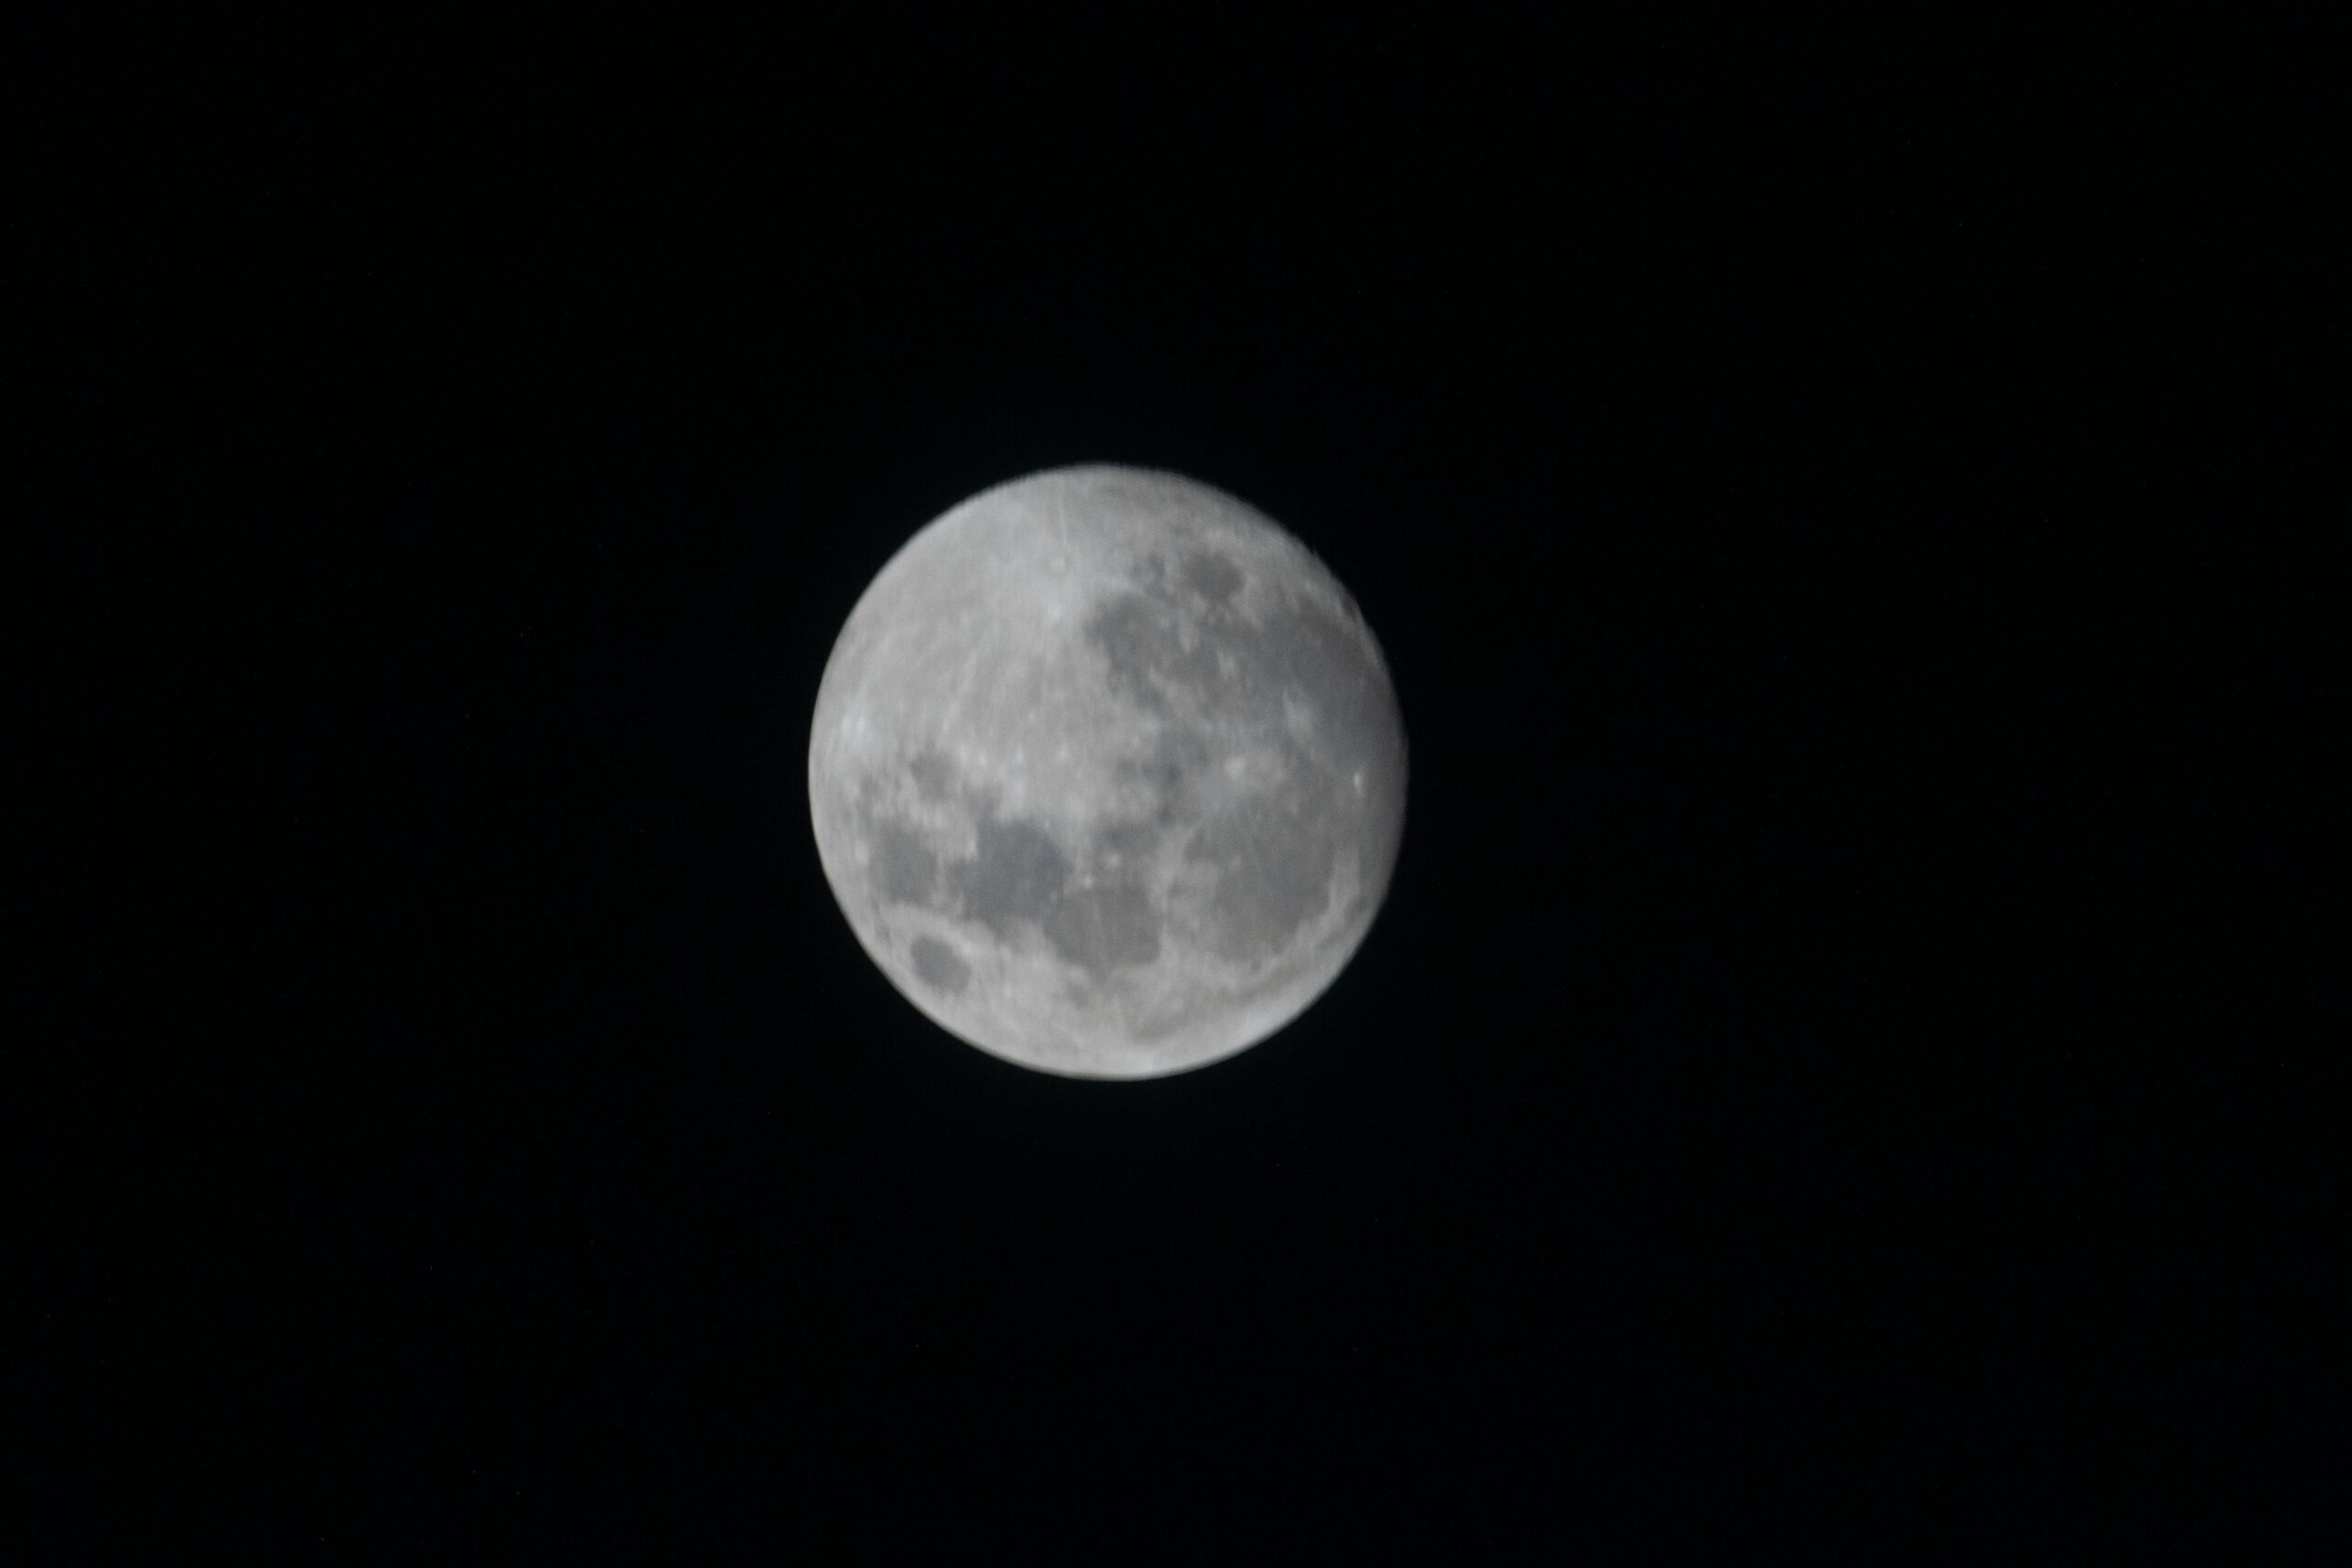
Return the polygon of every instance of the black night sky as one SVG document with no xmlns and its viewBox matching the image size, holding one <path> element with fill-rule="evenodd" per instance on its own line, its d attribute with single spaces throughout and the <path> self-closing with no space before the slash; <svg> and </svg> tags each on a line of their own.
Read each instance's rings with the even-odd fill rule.
<svg viewBox="0 0 2352 1568">
<path fill-rule="evenodd" d="M 1627 1560 L 1871 1541 L 1895 1561 L 2095 1554 L 2131 1540 L 2290 1561 L 2314 1550 L 2301 1506 L 2338 1462 L 2346 1360 L 2303 1342 L 2341 1228 L 2320 1224 L 2319 1105 L 2345 1078 L 2308 1023 L 2321 946 L 2261 886 L 2312 863 L 2291 822 L 2317 757 L 2319 576 L 2270 545 L 2321 519 L 2271 453 L 2315 436 L 2319 200 L 2292 161 L 2322 137 L 2319 33 L 2140 39 L 1781 27 L 1577 34 L 1228 14 L 1094 24 L 644 32 L 598 22 L 25 30 L 17 268 L 39 475 L 13 506 L 30 833 L 13 882 L 32 935 L 9 1201 L 13 1561 L 1046 1560 Z M 1267 1044 L 1195 1075 L 1117 1086 L 1025 1074 L 944 1035 L 889 988 L 834 908 L 807 824 L 804 762 L 818 676 L 851 604 L 909 534 L 976 490 L 1077 460 L 1175 468 L 1261 507 L 1333 568 L 1384 642 L 1412 748 L 1408 821 L 1385 911 L 1334 989 Z"/>
</svg>

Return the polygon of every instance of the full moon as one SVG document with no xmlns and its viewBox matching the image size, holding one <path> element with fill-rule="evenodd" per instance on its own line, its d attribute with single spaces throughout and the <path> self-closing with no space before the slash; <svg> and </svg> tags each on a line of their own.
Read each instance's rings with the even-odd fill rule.
<svg viewBox="0 0 2352 1568">
<path fill-rule="evenodd" d="M 1282 1028 L 1325 991 L 1361 944 L 1385 896 L 1402 832 L 1406 742 L 1382 651 L 1351 597 L 1324 566 L 1279 525 L 1232 496 L 1176 474 L 1092 465 L 1037 473 L 976 495 L 922 529 L 883 569 L 854 607 L 831 655 L 816 705 L 808 760 L 809 805 L 822 866 L 842 909 L 868 955 L 918 1009 L 963 1041 L 1025 1067 L 1075 1077 L 1128 1079 L 1179 1073 L 1236 1054 Z"/>
</svg>

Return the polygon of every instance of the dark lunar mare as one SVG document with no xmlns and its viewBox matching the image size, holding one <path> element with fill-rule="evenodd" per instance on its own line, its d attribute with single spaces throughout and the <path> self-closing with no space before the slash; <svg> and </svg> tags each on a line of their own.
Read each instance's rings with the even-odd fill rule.
<svg viewBox="0 0 2352 1568">
<path fill-rule="evenodd" d="M 875 881 L 885 900 L 922 906 L 932 902 L 936 884 L 938 867 L 937 857 L 912 828 L 897 822 L 869 817 L 869 832 L 875 856 Z"/>
<path fill-rule="evenodd" d="M 975 854 L 943 864 L 913 827 L 888 815 L 870 791 L 863 812 L 865 833 L 875 853 L 875 884 L 885 902 L 913 906 L 982 923 L 1002 941 L 1033 925 L 1065 960 L 1102 980 L 1117 968 L 1151 964 L 1159 954 L 1161 916 L 1133 866 L 1147 858 L 1159 832 L 1144 824 L 1114 824 L 1101 833 L 1085 867 L 1073 867 L 1052 836 L 1032 821 L 1001 817 L 974 791 L 954 791 L 930 752 L 910 765 L 926 796 L 957 795 L 974 815 Z M 910 953 L 920 978 L 935 988 L 954 993 L 968 982 L 968 967 L 937 937 L 918 938 Z"/>
<path fill-rule="evenodd" d="M 1311 807 L 1313 795 L 1329 793 L 1291 787 L 1274 797 L 1248 799 L 1204 826 L 1187 849 L 1188 857 L 1216 871 L 1212 922 L 1204 934 L 1209 946 L 1221 956 L 1237 961 L 1261 960 L 1276 954 L 1300 927 L 1326 910 L 1338 847 L 1329 817 Z"/>
<path fill-rule="evenodd" d="M 1065 959 L 1102 978 L 1119 966 L 1148 964 L 1159 956 L 1160 919 L 1147 889 L 1137 881 L 1125 880 L 1102 886 L 1081 886 L 1065 894 L 1043 923 L 1044 934 Z"/>
<path fill-rule="evenodd" d="M 881 899 L 982 924 L 1001 942 L 1033 929 L 1060 957 L 1099 982 L 1159 958 L 1170 918 L 1198 922 L 1189 940 L 1225 960 L 1256 965 L 1280 955 L 1303 927 L 1328 912 L 1338 856 L 1349 847 L 1363 852 L 1363 897 L 1378 897 L 1396 823 L 1380 821 L 1402 779 L 1385 679 L 1357 629 L 1311 598 L 1277 596 L 1252 620 L 1238 608 L 1249 577 L 1231 558 L 1198 549 L 1142 562 L 1125 588 L 1102 602 L 1081 628 L 1113 693 L 1161 720 L 1150 755 L 1119 765 L 1153 803 L 1141 817 L 1100 825 L 1076 861 L 1040 823 L 1000 815 L 994 795 L 966 782 L 940 750 L 918 752 L 895 788 L 870 782 L 860 809 Z M 930 806 L 961 806 L 974 827 L 973 853 L 944 858 L 922 829 L 890 807 L 908 784 Z M 1156 901 L 1143 876 L 1174 833 L 1207 898 L 1173 914 Z M 924 933 L 908 950 L 918 980 L 945 995 L 969 985 L 970 968 L 946 942 Z M 1272 782 L 1227 787 L 1214 771 L 1225 758 L 1241 753 L 1272 769 Z M 1283 983 L 1284 974 L 1261 974 L 1250 989 Z M 1309 720 L 1294 728 L 1293 705 Z"/>
<path fill-rule="evenodd" d="M 1342 846 L 1374 847 L 1381 863 L 1362 868 L 1370 886 L 1385 876 L 1386 849 L 1370 817 L 1379 801 L 1352 782 L 1363 772 L 1384 792 L 1393 786 L 1393 717 L 1384 673 L 1367 654 L 1358 632 L 1312 602 L 1293 597 L 1252 625 L 1230 603 L 1246 579 L 1221 555 L 1188 555 L 1176 572 L 1148 567 L 1088 619 L 1085 638 L 1102 658 L 1114 691 L 1173 722 L 1147 776 L 1161 792 L 1168 817 L 1192 819 L 1181 800 L 1212 752 L 1200 729 L 1238 728 L 1279 757 L 1284 770 L 1280 786 L 1265 795 L 1248 795 L 1202 817 L 1186 855 L 1216 876 L 1205 944 L 1226 959 L 1246 961 L 1269 958 L 1328 908 L 1332 873 Z M 1295 700 L 1315 716 L 1315 728 L 1302 740 L 1286 727 L 1285 703 Z"/>
<path fill-rule="evenodd" d="M 1102 978 L 1117 967 L 1149 964 L 1159 952 L 1159 919 L 1142 883 L 1136 878 L 1073 869 L 1050 835 L 1031 822 L 988 815 L 978 819 L 976 856 L 949 866 L 949 879 L 961 897 L 964 915 L 988 925 L 1001 939 L 1025 924 L 1035 924 L 1062 958 Z"/>
<path fill-rule="evenodd" d="M 936 937 L 926 934 L 916 939 L 910 949 L 910 957 L 918 977 L 932 987 L 951 994 L 959 993 L 969 981 L 969 967 L 947 944 Z"/>
<path fill-rule="evenodd" d="M 985 924 L 1001 939 L 1009 936 L 1024 921 L 1042 925 L 1054 912 L 1070 875 L 1068 863 L 1051 836 L 1034 824 L 1019 819 L 1000 819 L 990 813 L 977 822 L 977 852 L 973 858 L 949 865 L 949 882 L 960 897 L 964 914 Z"/>
</svg>

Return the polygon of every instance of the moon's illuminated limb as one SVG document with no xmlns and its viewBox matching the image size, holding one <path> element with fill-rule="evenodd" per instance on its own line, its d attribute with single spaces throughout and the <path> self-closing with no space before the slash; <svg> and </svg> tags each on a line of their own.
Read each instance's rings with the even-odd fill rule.
<svg viewBox="0 0 2352 1568">
<path fill-rule="evenodd" d="M 986 1051 L 1035 1068 L 1082 1077 L 1139 1077 L 1182 1071 L 1246 1048 L 1294 1018 L 1337 976 L 1368 930 L 1385 892 L 1401 829 L 1406 783 L 1404 738 L 1380 649 L 1345 591 L 1297 541 L 1235 498 L 1178 476 L 1109 466 L 1041 472 L 976 496 L 925 527 L 886 566 L 852 613 L 831 658 L 819 696 L 809 754 L 810 809 L 825 873 L 861 943 L 898 987 L 941 1025 Z"/>
</svg>

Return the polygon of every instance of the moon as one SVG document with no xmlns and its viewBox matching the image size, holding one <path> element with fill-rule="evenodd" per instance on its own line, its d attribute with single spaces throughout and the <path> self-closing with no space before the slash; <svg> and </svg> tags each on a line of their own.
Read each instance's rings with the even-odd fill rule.
<svg viewBox="0 0 2352 1568">
<path fill-rule="evenodd" d="M 809 807 L 823 870 L 864 950 L 912 1005 L 965 1043 L 1024 1067 L 1074 1077 L 1131 1079 L 1181 1073 L 1241 1052 L 1291 1021 L 1332 983 L 1364 939 L 1385 894 L 1402 833 L 1406 740 L 1384 657 L 1356 604 L 1325 566 L 1280 526 L 1233 496 L 1174 473 L 1088 465 L 1039 472 L 973 496 L 922 529 L 881 570 L 848 616 L 821 680 L 808 756 Z"/>
</svg>

